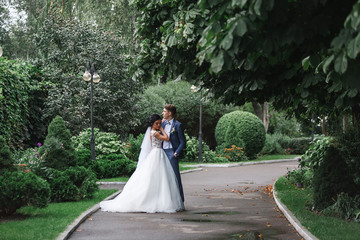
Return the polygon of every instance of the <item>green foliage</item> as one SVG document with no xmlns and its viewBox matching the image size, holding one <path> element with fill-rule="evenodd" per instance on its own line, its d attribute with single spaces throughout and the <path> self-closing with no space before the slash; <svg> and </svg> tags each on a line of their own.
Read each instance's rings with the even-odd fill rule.
<svg viewBox="0 0 360 240">
<path fill-rule="evenodd" d="M 79 166 L 83 166 L 87 168 L 91 165 L 91 160 L 92 162 L 91 155 L 91 150 L 87 149 L 78 149 L 80 150 L 76 150 L 76 161 L 77 159 L 76 165 Z"/>
<path fill-rule="evenodd" d="M 303 167 L 307 167 L 313 170 L 317 168 L 321 167 L 322 164 L 324 160 L 324 157 L 327 151 L 331 144 L 331 139 L 326 137 L 322 139 L 314 141 L 310 146 L 309 148 L 302 157 L 301 159 L 300 166 Z"/>
<path fill-rule="evenodd" d="M 360 185 L 360 134 L 360 130 L 359 128 L 349 127 L 346 132 L 337 137 L 336 139 L 339 145 L 339 149 L 349 168 L 350 172 L 350 174 L 356 184 Z"/>
<path fill-rule="evenodd" d="M 46 137 L 45 142 L 39 153 L 43 159 L 44 166 L 61 170 L 63 170 L 70 166 L 75 166 L 76 160 L 75 150 L 72 143 L 70 131 L 66 128 L 64 120 L 60 116 L 56 116 L 52 121 L 48 127 L 48 133 Z"/>
<path fill-rule="evenodd" d="M 233 145 L 229 148 L 225 148 L 222 155 L 220 156 L 223 156 L 229 160 L 229 161 L 234 162 L 244 161 L 248 160 L 248 159 L 245 154 L 244 149 L 240 147 L 235 146 L 237 145 Z"/>
<path fill-rule="evenodd" d="M 181 161 L 188 162 L 198 162 L 199 160 L 199 140 L 195 137 L 191 137 L 186 133 L 185 132 L 186 143 L 185 156 L 183 160 Z M 228 160 L 224 157 L 217 155 L 214 151 L 210 150 L 209 146 L 207 145 L 205 141 L 202 141 L 202 161 L 210 163 L 211 162 L 228 162 Z"/>
<path fill-rule="evenodd" d="M 0 173 L 1 171 L 7 169 L 12 168 L 12 165 L 14 162 L 11 155 L 11 152 L 4 138 L 0 135 Z"/>
<path fill-rule="evenodd" d="M 50 185 L 51 193 L 51 200 L 56 202 L 71 201 L 77 201 L 86 198 L 91 198 L 98 189 L 98 187 L 96 183 L 96 179 L 95 175 L 92 171 L 81 166 L 75 167 L 70 167 L 63 171 L 61 171 L 54 169 L 48 171 L 46 178 Z"/>
<path fill-rule="evenodd" d="M 313 175 L 313 171 L 311 169 L 307 168 L 302 168 L 291 171 L 288 171 L 286 178 L 290 183 L 298 187 L 299 188 L 307 188 L 312 186 Z"/>
<path fill-rule="evenodd" d="M 299 132 L 299 125 L 296 120 L 297 119 L 293 117 L 289 119 L 286 117 L 284 113 L 280 112 L 274 112 L 271 118 L 270 117 L 269 125 L 267 133 L 273 133 L 271 134 L 279 133 L 293 138 L 295 137 L 299 137 L 300 133 Z"/>
<path fill-rule="evenodd" d="M 90 169 L 95 173 L 98 179 L 116 177 L 125 176 L 129 176 L 134 172 L 136 168 L 136 164 L 131 160 L 122 155 L 118 154 L 110 154 L 110 155 L 91 163 Z"/>
<path fill-rule="evenodd" d="M 24 206 L 46 207 L 50 196 L 50 191 L 49 184 L 44 180 L 37 176 L 31 172 L 13 171 L 4 171 L 0 176 L 0 215 L 9 215 L 13 213 L 18 209 Z"/>
<path fill-rule="evenodd" d="M 121 142 L 119 137 L 116 133 L 108 132 L 104 132 L 94 127 L 95 147 L 95 152 L 96 158 L 102 158 L 110 154 L 118 154 L 122 153 L 125 144 Z M 74 144 L 74 148 L 78 151 L 83 150 L 91 150 L 91 128 L 87 128 L 87 129 L 79 133 L 79 135 L 71 137 Z"/>
<path fill-rule="evenodd" d="M 177 109 L 177 118 L 183 125 L 190 136 L 197 136 L 199 131 L 199 117 L 200 91 L 192 91 L 190 83 L 183 81 L 169 81 L 168 83 L 155 86 L 148 87 L 142 96 L 142 100 L 136 106 L 138 116 L 136 118 L 141 120 L 141 126 L 145 126 L 145 120 L 150 114 L 157 113 L 161 113 L 165 103 L 170 103 L 175 105 Z M 234 110 L 236 108 L 231 105 L 222 105 L 224 104 L 214 102 L 213 98 L 211 94 L 203 90 L 202 107 L 203 105 L 203 120 L 202 127 L 207 130 L 203 132 L 203 138 L 211 147 L 215 147 L 214 132 L 217 120 L 224 114 Z M 139 133 L 143 133 L 145 129 L 139 127 L 140 131 Z"/>
<path fill-rule="evenodd" d="M 137 162 L 141 150 L 141 146 L 144 136 L 144 134 L 140 134 L 136 137 L 134 137 L 131 133 L 126 141 L 126 145 L 123 145 L 122 152 L 127 158 L 135 162 Z"/>
<path fill-rule="evenodd" d="M 118 32 L 113 32 L 101 27 L 94 27 L 90 22 L 86 23 L 82 22 L 78 19 L 70 19 L 55 14 L 47 17 L 39 28 L 35 41 L 39 53 L 37 61 L 38 66 L 43 69 L 45 77 L 52 83 L 49 89 L 47 100 L 44 111 L 43 119 L 51 119 L 57 115 L 61 115 L 68 124 L 69 128 L 74 135 L 89 126 L 90 112 L 90 84 L 84 81 L 81 76 L 85 71 L 86 64 L 92 60 L 101 79 L 100 84 L 95 84 L 93 89 L 94 123 L 95 127 L 108 132 L 114 132 L 125 137 L 128 133 L 130 128 L 136 127 L 139 123 L 134 116 L 134 103 L 138 101 L 137 94 L 140 88 L 139 82 L 132 79 L 128 72 L 128 49 L 133 47 L 125 45 L 122 35 Z M 129 122 L 128 119 L 136 119 Z M 129 124 L 123 124 L 126 120 Z"/>
<path fill-rule="evenodd" d="M 314 208 L 318 210 L 322 210 L 331 205 L 334 204 L 337 194 L 342 193 L 340 192 L 348 193 L 352 195 L 359 192 L 359 188 L 354 182 L 352 178 L 350 177 L 349 170 L 343 157 L 340 153 L 338 149 L 335 145 L 330 145 L 327 149 L 322 162 L 321 167 L 315 168 L 314 173 L 313 184 L 314 188 Z"/>
<path fill-rule="evenodd" d="M 42 76 L 38 69 L 26 62 L 9 60 L 0 57 L 0 92 L 3 97 L 0 101 L 0 133 L 6 140 L 12 149 L 22 147 L 30 141 L 34 141 L 38 138 L 44 136 L 45 129 L 41 123 L 41 114 L 39 111 L 43 102 L 44 87 L 40 84 L 39 75 Z"/>
<path fill-rule="evenodd" d="M 291 148 L 290 149 L 291 154 L 304 154 L 308 149 L 311 143 L 311 139 L 307 137 L 301 137 L 299 138 L 291 138 L 289 142 L 288 143 L 287 148 Z"/>
<path fill-rule="evenodd" d="M 255 157 L 256 154 L 260 152 L 263 147 L 265 143 L 265 131 L 263 123 L 254 114 L 247 112 L 238 111 L 234 111 L 221 117 L 218 122 L 216 126 L 215 133 L 215 137 L 219 146 L 220 145 L 225 144 L 225 147 L 230 147 L 231 145 L 235 145 L 241 147 L 245 147 L 245 153 L 250 159 Z M 246 145 L 242 146 L 241 140 Z M 237 144 L 236 140 L 241 144 Z"/>
<path fill-rule="evenodd" d="M 42 165 L 42 159 L 39 153 L 41 144 L 39 143 L 38 142 L 38 146 L 33 148 L 29 148 L 25 150 L 18 150 L 14 155 L 14 160 L 16 164 L 21 165 L 25 165 L 27 169 L 28 169 L 34 172 L 35 173 L 39 173 L 37 172 L 41 171 Z"/>
<path fill-rule="evenodd" d="M 346 193 L 341 193 L 337 195 L 336 202 L 322 211 L 323 214 L 343 218 L 347 220 L 354 219 L 355 221 L 359 221 L 359 217 L 357 215 L 359 214 L 360 210 L 360 195 L 353 197 Z"/>
<path fill-rule="evenodd" d="M 282 136 L 279 134 L 266 134 L 266 137 L 265 144 L 262 150 L 261 149 L 261 154 L 267 155 L 270 154 L 276 154 L 283 153 L 283 149 L 278 140 L 278 136 Z"/>
</svg>

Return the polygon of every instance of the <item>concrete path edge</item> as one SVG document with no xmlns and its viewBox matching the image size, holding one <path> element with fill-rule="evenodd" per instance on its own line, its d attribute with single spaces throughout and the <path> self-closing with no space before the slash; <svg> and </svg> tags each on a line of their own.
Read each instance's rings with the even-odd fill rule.
<svg viewBox="0 0 360 240">
<path fill-rule="evenodd" d="M 278 207 L 282 212 L 288 220 L 294 227 L 301 236 L 306 240 L 318 240 L 318 238 L 316 237 L 307 230 L 300 222 L 291 212 L 279 199 L 277 196 L 277 193 L 275 187 L 276 181 L 273 185 L 273 197 Z"/>
</svg>

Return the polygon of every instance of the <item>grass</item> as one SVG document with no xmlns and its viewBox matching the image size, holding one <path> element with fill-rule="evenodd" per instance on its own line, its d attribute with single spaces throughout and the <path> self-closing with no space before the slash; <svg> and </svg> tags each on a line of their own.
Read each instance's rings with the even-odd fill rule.
<svg viewBox="0 0 360 240">
<path fill-rule="evenodd" d="M 218 163 L 214 162 L 210 163 L 206 162 L 205 163 L 195 162 L 180 162 L 180 165 L 190 165 L 207 164 L 222 164 L 237 163 L 252 162 L 270 160 L 275 160 L 288 159 L 292 159 L 296 157 L 298 157 L 301 155 L 290 155 L 278 154 L 276 155 L 267 155 L 261 156 L 255 159 L 251 160 L 244 161 L 238 162 L 220 162 Z"/>
<path fill-rule="evenodd" d="M 360 224 L 352 221 L 348 221 L 341 219 L 322 215 L 309 211 L 306 207 L 307 204 L 311 203 L 312 199 L 312 191 L 309 189 L 300 189 L 288 183 L 284 177 L 282 177 L 276 182 L 275 186 L 277 193 L 278 197 L 296 217 L 301 223 L 305 227 L 313 234 L 320 239 L 332 240 L 336 240 L 340 239 L 345 240 L 352 240 L 359 239 Z"/>
<path fill-rule="evenodd" d="M 130 177 L 115 177 L 113 178 L 109 178 L 101 179 L 98 181 L 103 182 L 127 182 L 129 178 Z"/>
<path fill-rule="evenodd" d="M 42 209 L 31 207 L 24 207 L 20 209 L 12 216 L 8 219 L 0 219 L 0 239 L 13 240 L 22 240 L 24 239 L 29 240 L 50 239 L 54 239 L 64 231 L 69 224 L 70 224 L 82 213 L 104 199 L 108 196 L 117 191 L 112 189 L 111 190 L 105 189 L 107 190 L 99 190 L 92 199 L 88 199 L 77 202 L 51 203 L 48 207 Z"/>
</svg>

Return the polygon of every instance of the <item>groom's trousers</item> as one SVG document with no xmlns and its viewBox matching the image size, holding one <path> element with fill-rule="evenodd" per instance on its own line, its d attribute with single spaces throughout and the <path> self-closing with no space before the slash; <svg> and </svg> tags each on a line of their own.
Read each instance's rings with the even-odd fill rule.
<svg viewBox="0 0 360 240">
<path fill-rule="evenodd" d="M 175 158 L 173 149 L 164 149 L 165 152 L 170 161 L 172 167 L 176 176 L 178 182 L 180 194 L 183 202 L 184 202 L 184 195 L 183 190 L 180 173 L 179 168 L 179 159 L 177 158 Z"/>
</svg>

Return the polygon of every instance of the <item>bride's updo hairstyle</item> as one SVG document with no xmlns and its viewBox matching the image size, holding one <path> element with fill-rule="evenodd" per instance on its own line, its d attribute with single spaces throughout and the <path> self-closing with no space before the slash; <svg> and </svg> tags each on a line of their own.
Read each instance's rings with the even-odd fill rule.
<svg viewBox="0 0 360 240">
<path fill-rule="evenodd" d="M 156 114 L 153 114 L 149 116 L 146 121 L 147 125 L 147 127 L 152 127 L 155 121 L 160 120 L 161 120 L 161 119 L 160 115 Z"/>
</svg>

